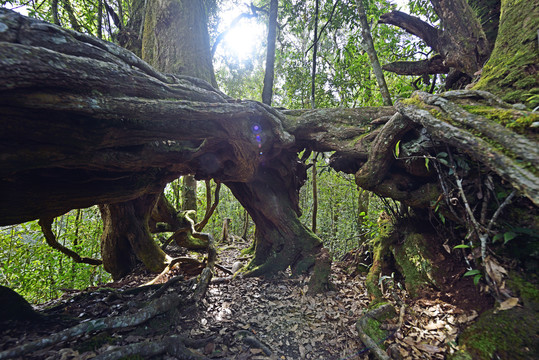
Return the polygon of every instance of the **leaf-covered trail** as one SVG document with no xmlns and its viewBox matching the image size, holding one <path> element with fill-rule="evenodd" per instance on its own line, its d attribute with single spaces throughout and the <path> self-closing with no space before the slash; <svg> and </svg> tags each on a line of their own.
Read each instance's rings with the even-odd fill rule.
<svg viewBox="0 0 539 360">
<path fill-rule="evenodd" d="M 161 315 L 138 327 L 85 335 L 29 354 L 25 359 L 90 359 L 111 349 L 145 341 L 154 342 L 171 335 L 178 334 L 194 339 L 207 339 L 200 348 L 191 348 L 194 352 L 211 359 L 368 359 L 368 353 L 358 336 L 356 322 L 367 310 L 369 300 L 362 275 L 349 276 L 346 264 L 338 263 L 333 266 L 332 282 L 336 286 L 334 291 L 312 296 L 307 293 L 308 277 L 291 278 L 284 274 L 274 279 L 236 277 L 230 281 L 211 285 L 204 299 L 196 306 L 181 308 L 174 314 Z M 395 358 L 408 359 L 444 359 L 460 329 L 478 315 L 474 310 L 464 310 L 440 300 L 419 299 L 414 301 L 406 300 L 403 326 L 398 331 L 387 330 L 380 333 L 381 338 Z M 107 284 L 108 289 L 99 291 L 92 289 L 58 301 L 56 309 L 47 311 L 56 320 L 37 326 L 22 324 L 0 329 L 0 351 L 36 339 L 74 324 L 74 320 L 61 320 L 61 314 L 84 320 L 135 313 L 155 291 L 151 290 L 133 294 L 118 291 L 140 285 L 152 279 L 155 275 L 143 273 L 116 283 Z M 241 256 L 235 244 L 221 251 L 219 263 L 228 268 Z M 406 293 L 401 290 L 386 291 L 388 298 L 406 297 Z M 185 283 L 182 287 L 169 287 L 168 293 L 188 290 Z M 177 359 L 168 355 L 160 355 L 157 359 Z M 398 318 L 384 322 L 395 324 Z"/>
</svg>

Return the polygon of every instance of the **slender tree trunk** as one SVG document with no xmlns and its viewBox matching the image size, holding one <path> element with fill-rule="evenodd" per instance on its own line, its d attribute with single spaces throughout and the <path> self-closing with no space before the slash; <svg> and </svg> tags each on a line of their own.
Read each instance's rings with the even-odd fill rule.
<svg viewBox="0 0 539 360">
<path fill-rule="evenodd" d="M 58 13 L 58 0 L 52 0 L 51 8 L 53 20 L 54 25 L 55 24 L 61 26 Z M 99 32 L 99 27 L 98 30 Z"/>
<path fill-rule="evenodd" d="M 316 235 L 317 229 L 317 221 L 318 203 L 317 180 L 317 168 L 316 164 L 318 155 L 316 155 L 313 160 L 312 171 L 312 194 L 313 198 L 312 219 L 312 230 Z"/>
<path fill-rule="evenodd" d="M 63 2 L 64 8 L 67 13 L 70 20 L 70 23 L 73 29 L 80 32 L 82 29 L 78 21 L 75 16 L 74 11 L 71 4 L 69 0 L 63 0 Z"/>
<path fill-rule="evenodd" d="M 97 25 L 97 37 L 100 39 L 102 39 L 102 29 L 103 9 L 103 0 L 98 0 L 98 6 Z"/>
<path fill-rule="evenodd" d="M 311 108 L 314 109 L 316 108 L 315 95 L 315 90 L 316 68 L 317 57 L 318 43 L 318 27 L 319 5 L 319 0 L 316 0 L 315 5 L 315 9 L 314 32 L 313 56 L 312 64 L 311 91 Z"/>
<path fill-rule="evenodd" d="M 378 57 L 374 45 L 367 18 L 363 0 L 357 0 L 358 12 L 359 17 L 362 29 L 362 44 L 368 55 L 383 99 L 383 104 L 387 106 L 392 106 L 392 101 Z"/>
<path fill-rule="evenodd" d="M 123 28 L 124 20 L 123 11 L 122 0 L 118 0 L 117 2 L 118 6 L 119 26 L 120 30 Z"/>
<path fill-rule="evenodd" d="M 370 197 L 370 192 L 366 190 L 360 188 L 358 196 L 358 225 L 360 232 L 360 244 L 368 240 L 365 231 L 363 230 L 363 226 L 365 223 L 366 216 L 368 216 L 369 210 L 368 212 L 369 207 Z"/>
<path fill-rule="evenodd" d="M 271 106 L 272 100 L 274 77 L 275 49 L 276 50 L 277 21 L 278 9 L 278 0 L 271 0 L 270 5 L 268 29 L 267 44 L 266 69 L 265 70 L 264 82 L 262 96 L 262 102 Z"/>
<path fill-rule="evenodd" d="M 189 175 L 185 175 L 187 176 L 182 177 L 182 211 L 191 210 L 197 211 L 197 193 L 196 189 L 197 187 L 197 182 L 194 177 L 195 176 Z"/>
</svg>

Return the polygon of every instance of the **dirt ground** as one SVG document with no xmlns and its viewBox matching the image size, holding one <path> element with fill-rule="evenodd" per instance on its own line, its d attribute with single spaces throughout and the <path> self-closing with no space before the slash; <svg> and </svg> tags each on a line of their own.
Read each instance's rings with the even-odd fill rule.
<svg viewBox="0 0 539 360">
<path fill-rule="evenodd" d="M 364 276 L 352 274 L 349 263 L 334 263 L 332 280 L 336 290 L 313 296 L 307 294 L 307 277 L 291 278 L 285 273 L 274 279 L 236 277 L 230 281 L 212 284 L 203 300 L 196 305 L 182 307 L 174 314 L 160 315 L 142 325 L 103 332 L 97 331 L 24 355 L 23 359 L 90 359 L 114 348 L 146 341 L 150 344 L 172 334 L 179 334 L 194 339 L 204 339 L 203 346 L 190 349 L 195 353 L 210 359 L 369 359 L 369 351 L 359 339 L 356 323 L 366 313 L 369 302 Z M 413 300 L 408 298 L 406 292 L 393 283 L 386 284 L 384 291 L 396 311 L 401 311 L 395 299 L 402 299 L 405 305 L 402 326 L 396 330 L 381 330 L 378 342 L 387 348 L 394 359 L 444 359 L 448 353 L 455 351 L 458 333 L 491 304 L 491 300 L 480 293 L 469 278 L 453 283 L 451 293 L 426 293 L 423 297 Z M 37 307 L 48 316 L 38 322 L 11 322 L 0 324 L 0 350 L 8 349 L 46 336 L 87 320 L 136 313 L 147 302 L 155 289 L 138 292 L 128 291 L 153 279 L 155 275 L 141 271 L 120 281 L 82 291 L 66 293 L 61 299 Z M 244 264 L 248 261 L 238 252 L 248 244 L 237 243 L 221 248 L 218 263 L 229 269 L 241 258 Z M 167 289 L 167 293 L 178 292 L 179 296 L 189 292 L 193 282 L 185 281 Z M 182 269 L 176 269 L 159 281 L 164 282 L 181 273 Z M 151 359 L 177 359 L 164 353 Z M 397 317 L 384 323 L 390 327 L 398 322 Z M 218 271 L 217 277 L 227 275 Z"/>
</svg>

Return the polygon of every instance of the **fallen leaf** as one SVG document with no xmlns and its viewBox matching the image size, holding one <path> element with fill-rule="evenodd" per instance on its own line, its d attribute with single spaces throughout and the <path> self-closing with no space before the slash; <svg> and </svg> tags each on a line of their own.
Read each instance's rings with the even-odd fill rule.
<svg viewBox="0 0 539 360">
<path fill-rule="evenodd" d="M 415 347 L 422 351 L 427 352 L 432 354 L 445 351 L 442 348 L 428 344 L 420 343 L 421 344 L 416 344 Z"/>
<path fill-rule="evenodd" d="M 518 305 L 519 299 L 515 297 L 511 297 L 501 303 L 498 309 L 498 310 L 502 311 L 510 309 Z"/>
</svg>

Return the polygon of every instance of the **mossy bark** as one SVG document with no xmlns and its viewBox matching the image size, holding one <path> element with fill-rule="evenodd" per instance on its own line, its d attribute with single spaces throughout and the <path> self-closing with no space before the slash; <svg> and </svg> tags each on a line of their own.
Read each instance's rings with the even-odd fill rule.
<svg viewBox="0 0 539 360">
<path fill-rule="evenodd" d="M 539 58 L 537 29 L 539 29 L 539 8 L 536 1 L 518 0 L 501 0 L 501 14 L 498 35 L 494 49 L 487 63 L 483 68 L 481 78 L 473 89 L 485 90 L 500 96 L 504 100 L 510 102 L 520 102 L 532 107 L 539 105 Z"/>
<path fill-rule="evenodd" d="M 387 257 L 391 256 L 390 250 L 390 246 L 397 238 L 397 234 L 395 231 L 394 225 L 389 217 L 385 218 L 380 218 L 378 222 L 379 230 L 379 235 L 371 242 L 373 257 L 373 262 L 366 278 L 366 286 L 372 301 L 375 303 L 382 301 L 382 293 L 379 286 L 379 279 L 385 268 L 387 268 L 390 261 Z"/>
<path fill-rule="evenodd" d="M 295 152 L 283 152 L 280 157 L 260 166 L 254 178 L 246 183 L 226 183 L 256 224 L 255 239 L 255 255 L 248 268 L 250 276 L 271 275 L 290 267 L 293 274 L 300 274 L 305 272 L 314 264 L 316 256 L 322 246 L 321 240 L 310 230 L 301 223 L 298 217 L 300 213 L 298 203 L 299 189 L 306 179 L 305 165 L 298 160 Z"/>
<path fill-rule="evenodd" d="M 436 268 L 432 265 L 437 262 L 436 258 L 443 255 L 433 250 L 432 245 L 428 241 L 424 234 L 411 232 L 404 235 L 404 243 L 392 247 L 392 251 L 397 267 L 405 280 L 405 286 L 411 297 L 416 297 L 420 294 L 421 290 L 430 290 L 433 288 L 439 288 L 439 280 L 437 272 L 441 270 Z"/>
<path fill-rule="evenodd" d="M 141 261 L 151 272 L 160 272 L 165 268 L 168 258 L 155 242 L 152 237 L 148 225 L 151 213 L 158 199 L 159 194 L 146 194 L 134 200 L 120 203 L 100 205 L 104 228 L 101 240 L 101 250 L 104 269 L 111 274 L 114 279 L 118 279 L 128 274 L 136 264 L 137 260 Z"/>
</svg>

